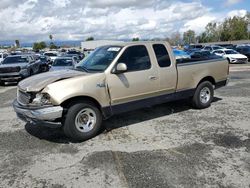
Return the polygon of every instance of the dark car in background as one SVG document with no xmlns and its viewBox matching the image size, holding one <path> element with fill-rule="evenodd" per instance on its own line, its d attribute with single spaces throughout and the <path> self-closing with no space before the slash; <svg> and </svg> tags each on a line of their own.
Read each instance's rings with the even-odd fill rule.
<svg viewBox="0 0 250 188">
<path fill-rule="evenodd" d="M 74 59 L 74 62 L 75 60 L 78 64 L 82 59 L 77 55 L 73 54 L 65 54 L 61 57 L 68 57 Z"/>
<path fill-rule="evenodd" d="M 49 66 L 51 61 L 50 61 L 49 57 L 42 55 L 41 55 L 38 60 L 40 65 L 40 72 L 45 72 L 49 70 Z"/>
<path fill-rule="evenodd" d="M 236 51 L 239 52 L 239 53 L 244 55 L 247 56 L 249 62 L 250 60 L 250 46 L 238 46 L 237 48 L 236 46 Z"/>
<path fill-rule="evenodd" d="M 82 52 L 75 50 L 70 50 L 66 53 L 69 55 L 75 56 L 79 59 L 81 60 L 85 58 L 85 56 Z"/>
<path fill-rule="evenodd" d="M 203 45 L 197 44 L 192 44 L 184 46 L 184 51 L 188 52 L 189 53 L 190 53 L 194 51 L 201 50 L 203 47 Z"/>
<path fill-rule="evenodd" d="M 2 85 L 6 82 L 20 81 L 22 79 L 30 76 L 34 74 L 39 73 L 40 69 L 40 66 L 38 61 L 35 61 L 33 57 L 29 55 L 14 55 L 6 57 L 0 65 L 0 82 Z"/>
<path fill-rule="evenodd" d="M 73 58 L 69 57 L 59 57 L 55 59 L 52 64 L 50 68 L 50 71 L 62 70 L 66 69 L 70 69 L 75 68 L 75 67 L 77 63 Z"/>
</svg>

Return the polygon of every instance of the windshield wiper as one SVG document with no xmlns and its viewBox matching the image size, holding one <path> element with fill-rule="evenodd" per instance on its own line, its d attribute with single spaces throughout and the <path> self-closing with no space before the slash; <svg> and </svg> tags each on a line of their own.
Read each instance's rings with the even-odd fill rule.
<svg viewBox="0 0 250 188">
<path fill-rule="evenodd" d="M 89 72 L 88 69 L 82 66 L 78 66 L 74 68 L 74 70 L 78 70 L 86 72 Z"/>
</svg>

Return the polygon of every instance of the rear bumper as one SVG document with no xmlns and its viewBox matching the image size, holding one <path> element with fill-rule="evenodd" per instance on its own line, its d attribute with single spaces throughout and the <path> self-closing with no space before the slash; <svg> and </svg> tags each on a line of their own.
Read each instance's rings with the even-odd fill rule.
<svg viewBox="0 0 250 188">
<path fill-rule="evenodd" d="M 16 99 L 13 103 L 13 106 L 14 110 L 19 118 L 24 121 L 30 123 L 45 126 L 53 128 L 56 128 L 61 127 L 62 123 L 55 120 L 62 118 L 63 108 L 59 106 L 39 107 L 33 107 L 23 106 L 18 103 Z"/>
</svg>

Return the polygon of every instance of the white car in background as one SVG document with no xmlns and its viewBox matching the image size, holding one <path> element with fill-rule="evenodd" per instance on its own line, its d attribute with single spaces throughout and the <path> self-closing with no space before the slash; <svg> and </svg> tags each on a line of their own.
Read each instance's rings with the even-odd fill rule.
<svg viewBox="0 0 250 188">
<path fill-rule="evenodd" d="M 48 51 L 46 52 L 42 55 L 49 57 L 52 62 L 57 58 L 58 58 L 59 54 L 59 52 L 55 51 Z"/>
<path fill-rule="evenodd" d="M 9 55 L 7 53 L 0 53 L 0 63 Z"/>
<path fill-rule="evenodd" d="M 206 46 L 203 48 L 201 50 L 213 52 L 213 51 L 221 49 L 227 49 L 220 46 L 214 45 L 210 45 L 212 46 Z"/>
<path fill-rule="evenodd" d="M 216 55 L 221 56 L 229 61 L 229 63 L 248 63 L 248 59 L 247 56 L 244 55 L 237 52 L 237 51 L 229 49 L 221 49 L 217 50 L 214 50 L 212 53 Z"/>
</svg>

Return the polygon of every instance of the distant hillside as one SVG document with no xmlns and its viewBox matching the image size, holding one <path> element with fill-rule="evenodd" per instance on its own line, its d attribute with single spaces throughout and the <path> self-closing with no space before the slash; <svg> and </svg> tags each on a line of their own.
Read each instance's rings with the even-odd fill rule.
<svg viewBox="0 0 250 188">
<path fill-rule="evenodd" d="M 66 46 L 64 45 L 68 46 L 77 47 L 81 45 L 81 41 L 53 41 L 55 45 L 56 44 L 58 46 Z M 0 46 L 10 46 L 14 45 L 14 41 L 0 41 Z M 34 42 L 24 42 L 20 41 L 21 48 L 22 47 L 32 47 Z M 50 42 L 51 41 L 45 41 L 49 46 Z"/>
</svg>

